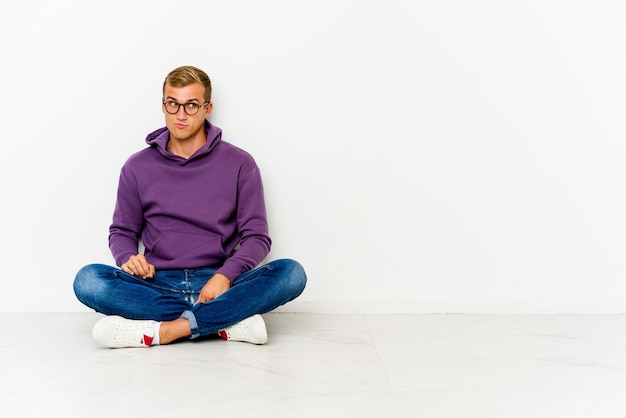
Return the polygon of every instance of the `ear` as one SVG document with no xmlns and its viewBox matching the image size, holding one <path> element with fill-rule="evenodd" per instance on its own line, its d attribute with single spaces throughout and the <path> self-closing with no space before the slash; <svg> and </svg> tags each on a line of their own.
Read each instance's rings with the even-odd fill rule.
<svg viewBox="0 0 626 418">
<path fill-rule="evenodd" d="M 205 108 L 205 118 L 209 118 L 207 117 L 211 114 L 213 107 L 213 106 L 212 102 L 211 102 L 207 104 Z"/>
</svg>

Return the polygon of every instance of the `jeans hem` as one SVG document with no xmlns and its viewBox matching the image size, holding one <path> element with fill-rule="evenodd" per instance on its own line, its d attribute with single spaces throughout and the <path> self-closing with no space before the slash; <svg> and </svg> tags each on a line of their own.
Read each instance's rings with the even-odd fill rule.
<svg viewBox="0 0 626 418">
<path fill-rule="evenodd" d="M 191 334 L 190 339 L 194 339 L 200 336 L 200 333 L 198 329 L 198 326 L 196 318 L 192 311 L 186 310 L 181 314 L 181 318 L 183 318 L 188 319 L 191 330 Z"/>
</svg>

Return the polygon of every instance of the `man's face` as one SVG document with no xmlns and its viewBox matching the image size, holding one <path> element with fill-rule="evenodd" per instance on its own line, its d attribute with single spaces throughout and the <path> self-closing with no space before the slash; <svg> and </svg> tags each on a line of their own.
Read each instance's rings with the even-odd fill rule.
<svg viewBox="0 0 626 418">
<path fill-rule="evenodd" d="M 184 107 L 180 106 L 178 110 L 174 115 L 166 111 L 166 105 L 161 106 L 165 116 L 166 125 L 170 133 L 170 138 L 180 141 L 184 141 L 196 138 L 204 128 L 204 121 L 210 115 L 212 108 L 211 102 L 203 106 L 205 102 L 204 97 L 205 87 L 199 83 L 194 83 L 184 87 L 173 87 L 169 85 L 165 85 L 163 102 L 171 102 L 182 105 L 193 103 L 199 107 L 195 115 L 188 115 L 185 111 Z"/>
</svg>

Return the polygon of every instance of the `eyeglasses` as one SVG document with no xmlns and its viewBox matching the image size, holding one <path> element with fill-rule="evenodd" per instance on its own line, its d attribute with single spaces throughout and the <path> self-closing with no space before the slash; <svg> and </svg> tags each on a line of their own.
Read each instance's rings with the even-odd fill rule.
<svg viewBox="0 0 626 418">
<path fill-rule="evenodd" d="M 172 114 L 177 114 L 181 106 L 183 107 L 185 113 L 190 116 L 197 114 L 200 108 L 208 104 L 210 102 L 206 102 L 201 105 L 197 103 L 191 102 L 184 104 L 180 104 L 174 101 L 166 101 L 162 103 L 167 113 Z"/>
</svg>

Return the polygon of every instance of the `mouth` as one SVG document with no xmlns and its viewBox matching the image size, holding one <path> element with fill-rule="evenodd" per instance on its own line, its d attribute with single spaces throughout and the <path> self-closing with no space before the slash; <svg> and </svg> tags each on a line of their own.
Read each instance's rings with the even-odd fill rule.
<svg viewBox="0 0 626 418">
<path fill-rule="evenodd" d="M 183 129 L 187 127 L 187 126 L 188 125 L 184 124 L 175 123 L 174 126 L 175 126 L 179 129 Z"/>
</svg>

